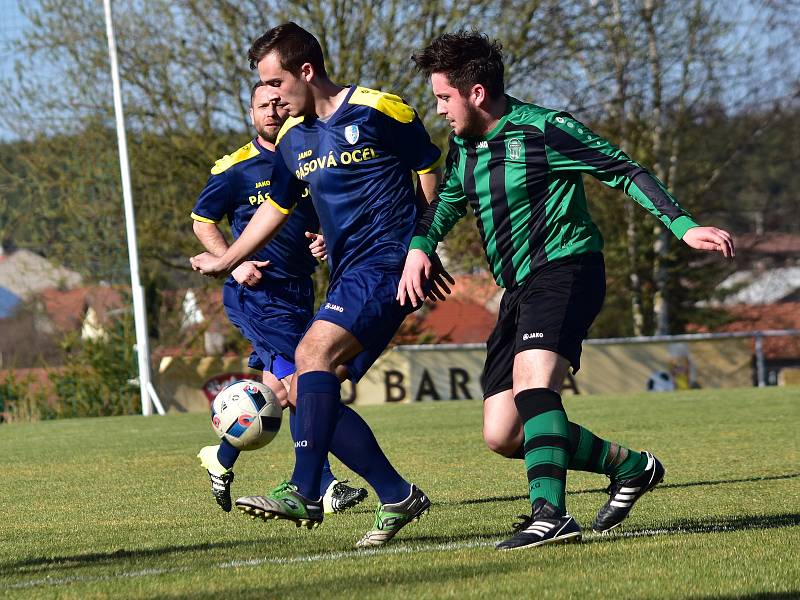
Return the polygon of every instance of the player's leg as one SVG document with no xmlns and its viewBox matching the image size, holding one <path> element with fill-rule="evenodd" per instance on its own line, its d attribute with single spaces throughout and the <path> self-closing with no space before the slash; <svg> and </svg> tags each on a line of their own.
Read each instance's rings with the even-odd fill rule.
<svg viewBox="0 0 800 600">
<path fill-rule="evenodd" d="M 329 456 L 325 458 L 322 469 L 319 492 L 323 500 L 324 513 L 328 514 L 342 512 L 359 504 L 368 496 L 367 489 L 348 485 L 348 480 L 339 480 L 333 473 L 330 465 Z M 289 419 L 291 436 L 293 441 L 297 440 L 298 421 L 294 404 L 289 402 L 289 395 L 292 385 L 294 373 L 280 380 L 286 401 L 282 406 L 289 407 Z M 341 380 L 347 369 L 343 367 L 337 370 L 337 377 Z"/>
<path fill-rule="evenodd" d="M 638 476 L 644 470 L 639 468 L 643 454 L 614 442 L 600 438 L 583 426 L 569 421 L 569 440 L 570 444 L 568 470 L 575 470 L 603 474 L 613 478 L 626 479 Z M 483 436 L 488 447 L 493 451 L 508 458 L 524 459 L 524 439 L 521 421 L 515 403 L 512 389 L 489 396 L 484 402 Z"/>
</svg>

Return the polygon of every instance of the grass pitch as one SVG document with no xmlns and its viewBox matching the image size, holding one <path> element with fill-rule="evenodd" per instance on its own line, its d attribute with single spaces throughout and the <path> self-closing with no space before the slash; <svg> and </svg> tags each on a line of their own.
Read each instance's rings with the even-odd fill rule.
<svg viewBox="0 0 800 600">
<path fill-rule="evenodd" d="M 617 397 L 571 397 L 564 402 L 571 419 L 610 439 L 656 452 L 668 469 L 663 484 L 642 499 L 621 527 L 605 537 L 585 531 L 584 543 L 501 553 L 492 546 L 509 534 L 514 515 L 529 512 L 523 463 L 500 458 L 485 449 L 480 436 L 481 402 L 465 401 L 360 408 L 398 469 L 428 493 L 434 503 L 428 517 L 405 528 L 391 545 L 375 551 L 356 551 L 352 545 L 371 524 L 376 501 L 373 493 L 360 508 L 327 518 L 321 528 L 310 532 L 287 522 L 262 522 L 219 510 L 212 499 L 207 478 L 194 456 L 199 448 L 215 441 L 205 415 L 105 418 L 0 426 L 0 596 L 27 598 L 307 598 L 338 597 L 421 598 L 448 597 L 779 598 L 800 596 L 800 389 L 709 391 Z M 242 455 L 236 469 L 234 496 L 262 493 L 290 474 L 293 454 L 286 426 L 268 448 Z M 586 529 L 605 500 L 605 479 L 597 474 L 569 473 L 567 507 Z M 336 475 L 359 481 L 333 460 Z"/>
</svg>

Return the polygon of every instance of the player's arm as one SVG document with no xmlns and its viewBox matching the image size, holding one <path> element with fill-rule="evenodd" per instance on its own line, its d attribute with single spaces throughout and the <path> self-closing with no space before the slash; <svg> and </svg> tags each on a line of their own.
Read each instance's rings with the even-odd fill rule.
<svg viewBox="0 0 800 600">
<path fill-rule="evenodd" d="M 288 211 L 284 212 L 271 203 L 267 202 L 261 205 L 237 240 L 219 257 L 207 252 L 202 253 L 190 258 L 191 268 L 209 276 L 217 276 L 228 273 L 238 266 L 245 259 L 271 240 L 278 232 L 288 218 Z"/>
<path fill-rule="evenodd" d="M 424 300 L 425 295 L 423 285 L 431 275 L 434 265 L 431 258 L 435 256 L 436 247 L 460 218 L 466 214 L 466 197 L 458 177 L 457 150 L 451 139 L 445 170 L 445 175 L 434 199 L 427 208 L 418 222 L 410 246 L 398 288 L 397 299 L 403 306 L 407 298 L 415 307 Z"/>
<path fill-rule="evenodd" d="M 222 256 L 228 247 L 228 244 L 217 223 L 210 223 L 197 220 L 193 220 L 193 231 L 196 237 L 208 252 L 217 256 Z"/>
<path fill-rule="evenodd" d="M 732 257 L 734 253 L 733 239 L 728 232 L 714 227 L 700 227 L 683 208 L 660 180 L 618 148 L 566 113 L 554 113 L 545 118 L 544 135 L 548 164 L 553 172 L 583 172 L 591 175 L 606 185 L 621 190 L 661 221 L 677 237 L 693 248 L 718 251 L 726 257 Z"/>
<path fill-rule="evenodd" d="M 229 272 L 275 236 L 288 218 L 291 211 L 300 196 L 301 190 L 299 183 L 287 169 L 279 151 L 277 152 L 272 176 L 271 193 L 268 201 L 261 205 L 237 240 L 219 258 L 208 252 L 189 258 L 192 268 L 206 275 L 216 276 Z"/>
</svg>

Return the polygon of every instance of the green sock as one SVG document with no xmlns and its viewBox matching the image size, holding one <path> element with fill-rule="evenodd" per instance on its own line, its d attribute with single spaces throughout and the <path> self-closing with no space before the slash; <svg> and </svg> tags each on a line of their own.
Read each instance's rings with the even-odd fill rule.
<svg viewBox="0 0 800 600">
<path fill-rule="evenodd" d="M 559 394 L 545 388 L 535 388 L 519 392 L 514 399 L 523 426 L 525 461 L 529 484 L 529 495 L 532 504 L 537 498 L 543 498 L 560 509 L 565 511 L 565 495 L 566 473 L 570 449 L 568 420 Z"/>
<path fill-rule="evenodd" d="M 628 479 L 640 475 L 646 467 L 647 459 L 644 454 L 600 438 L 582 426 L 570 422 L 570 439 L 572 451 L 569 463 L 569 469 L 605 474 L 616 479 Z"/>
</svg>

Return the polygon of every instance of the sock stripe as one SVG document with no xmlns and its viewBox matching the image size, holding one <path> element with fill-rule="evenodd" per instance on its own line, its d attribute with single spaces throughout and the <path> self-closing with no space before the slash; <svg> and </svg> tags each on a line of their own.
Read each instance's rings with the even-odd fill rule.
<svg viewBox="0 0 800 600">
<path fill-rule="evenodd" d="M 535 417 L 547 412 L 554 411 L 564 412 L 563 404 L 560 395 L 546 388 L 536 388 L 522 391 L 514 397 L 515 403 L 521 419 L 524 423 Z"/>
<path fill-rule="evenodd" d="M 543 478 L 548 478 L 558 480 L 562 482 L 566 479 L 566 469 L 551 463 L 540 463 L 530 467 L 527 471 L 528 480 L 531 482 L 536 479 Z"/>
<path fill-rule="evenodd" d="M 580 445 L 581 435 L 581 426 L 570 421 L 568 422 L 570 442 L 571 444 L 570 452 L 573 456 L 578 449 Z"/>
<path fill-rule="evenodd" d="M 548 447 L 561 449 L 568 453 L 571 451 L 571 447 L 569 438 L 564 437 L 557 435 L 539 435 L 526 440 L 524 444 L 524 454 L 527 454 L 533 450 L 543 447 Z"/>
<path fill-rule="evenodd" d="M 593 434 L 591 449 L 589 455 L 589 459 L 588 464 L 602 468 L 603 466 L 600 459 L 603 452 L 604 445 L 604 441 L 600 438 Z"/>
</svg>

